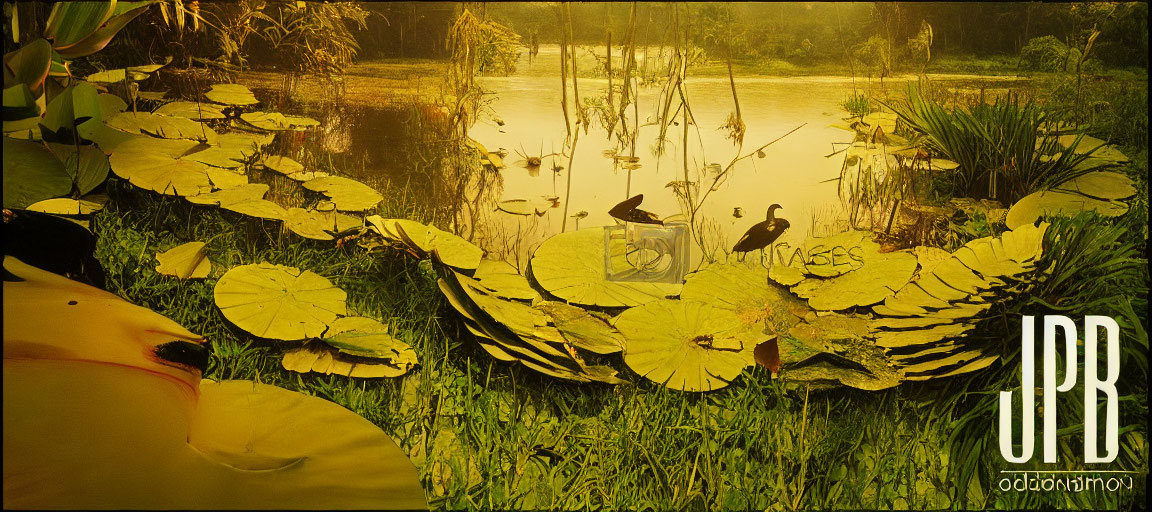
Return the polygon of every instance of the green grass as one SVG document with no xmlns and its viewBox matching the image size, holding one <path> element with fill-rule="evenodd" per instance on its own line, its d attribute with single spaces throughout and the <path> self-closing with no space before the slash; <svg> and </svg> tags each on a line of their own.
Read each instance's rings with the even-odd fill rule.
<svg viewBox="0 0 1152 512">
<path fill-rule="evenodd" d="M 430 267 L 399 253 L 370 254 L 280 233 L 279 227 L 112 183 L 110 205 L 96 216 L 97 256 L 107 270 L 109 290 L 167 316 L 210 339 L 212 352 L 207 378 L 256 380 L 331 400 L 378 424 L 416 463 L 434 508 L 467 509 L 791 510 L 795 508 L 943 508 L 957 504 L 962 495 L 970 507 L 997 499 L 986 479 L 961 489 L 950 471 L 948 441 L 967 387 L 965 380 L 921 383 L 873 393 L 842 389 L 816 392 L 779 383 L 757 366 L 721 391 L 701 395 L 668 390 L 630 373 L 618 358 L 613 362 L 633 384 L 618 386 L 569 384 L 493 360 L 476 345 L 438 291 Z M 402 379 L 360 379 L 288 372 L 279 366 L 284 344 L 257 339 L 229 324 L 213 304 L 212 286 L 227 267 L 261 261 L 291 265 L 317 272 L 347 291 L 351 310 L 385 320 L 419 353 L 421 365 Z M 155 253 L 187 240 L 205 240 L 215 271 L 206 281 L 180 281 L 162 277 L 153 270 Z M 1000 455 L 991 443 L 975 460 L 985 468 L 996 465 Z M 992 401 L 1000 388 L 988 387 L 979 404 Z"/>
</svg>

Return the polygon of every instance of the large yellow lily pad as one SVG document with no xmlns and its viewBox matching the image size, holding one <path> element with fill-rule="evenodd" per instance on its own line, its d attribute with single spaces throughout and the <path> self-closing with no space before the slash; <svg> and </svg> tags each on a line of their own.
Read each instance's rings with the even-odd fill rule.
<svg viewBox="0 0 1152 512">
<path fill-rule="evenodd" d="M 335 176 L 318 178 L 302 183 L 305 188 L 324 194 L 336 205 L 336 209 L 342 211 L 352 211 L 356 212 L 363 211 L 376 207 L 384 197 L 370 187 L 358 181 L 347 178 Z"/>
<path fill-rule="evenodd" d="M 258 101 L 248 88 L 242 85 L 236 84 L 216 84 L 204 95 L 210 100 L 217 103 L 228 105 L 250 105 L 258 103 Z"/>
<path fill-rule="evenodd" d="M 159 263 L 155 270 L 162 275 L 174 276 L 180 279 L 199 279 L 207 277 L 211 270 L 211 264 L 204 251 L 205 242 L 194 241 L 179 245 L 162 253 L 158 253 L 156 257 Z"/>
<path fill-rule="evenodd" d="M 109 159 L 112 170 L 116 175 L 126 179 L 135 186 L 168 195 L 193 196 L 211 191 L 211 183 L 206 172 L 207 166 L 201 163 L 178 157 L 198 145 L 195 141 L 167 140 L 142 137 L 127 141 L 117 146 L 115 151 Z"/>
<path fill-rule="evenodd" d="M 289 208 L 286 213 L 285 226 L 296 234 L 307 238 L 319 240 L 334 240 L 333 235 L 329 231 L 338 233 L 355 227 L 363 225 L 362 221 L 355 217 L 335 212 L 321 212 L 314 210 L 308 210 L 300 208 Z"/>
<path fill-rule="evenodd" d="M 333 285 L 327 279 L 312 272 L 270 263 L 261 263 L 234 267 L 222 276 L 215 286 L 214 295 L 216 304 L 227 319 L 242 329 L 259 337 L 290 341 L 320 336 L 336 318 L 347 314 L 345 303 L 346 293 Z"/>
</svg>

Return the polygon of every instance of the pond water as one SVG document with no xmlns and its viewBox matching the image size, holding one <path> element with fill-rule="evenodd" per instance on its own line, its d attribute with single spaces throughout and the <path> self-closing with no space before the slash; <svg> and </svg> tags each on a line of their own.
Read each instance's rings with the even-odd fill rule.
<svg viewBox="0 0 1152 512">
<path fill-rule="evenodd" d="M 604 152 L 618 149 L 618 143 L 596 120 L 579 138 L 574 155 L 565 151 L 565 120 L 561 105 L 558 46 L 543 46 L 532 63 L 523 51 L 514 75 L 477 77 L 486 94 L 487 111 L 468 133 L 492 152 L 506 152 L 499 179 L 489 180 L 473 226 L 461 226 L 460 232 L 474 234 L 476 242 L 510 260 L 528 253 L 543 240 L 564 230 L 616 224 L 607 210 L 631 195 L 644 194 L 642 208 L 664 218 L 684 213 L 671 183 L 685 180 L 682 119 L 666 133 L 667 143 L 662 156 L 653 151 L 660 131 L 655 122 L 661 95 L 659 84 L 640 87 L 637 103 L 641 126 L 636 151 L 640 167 L 630 172 Z M 743 147 L 736 146 L 721 127 L 735 108 L 727 76 L 694 77 L 690 74 L 685 86 L 695 121 L 687 136 L 688 181 L 699 182 L 694 197 L 712 185 L 716 166 L 725 167 L 736 157 L 748 154 L 767 142 L 780 138 L 762 153 L 740 161 L 711 191 L 699 213 L 707 219 L 708 246 L 729 249 L 749 227 L 764 219 L 766 209 L 774 203 L 782 206 L 776 216 L 788 219 L 792 226 L 778 240 L 795 246 L 810 234 L 824 234 L 844 216 L 836 186 L 843 155 L 825 157 L 852 139 L 853 133 L 837 127 L 847 115 L 839 105 L 856 89 L 863 92 L 867 82 L 862 78 L 737 76 L 735 80 L 746 130 Z M 397 150 L 416 135 L 400 127 L 404 118 L 393 109 L 345 106 L 323 118 L 326 147 L 351 169 L 404 183 L 420 180 L 420 170 L 398 164 Z M 581 48 L 579 90 L 582 99 L 606 95 L 608 79 L 583 76 L 596 63 L 590 51 Z M 494 208 L 499 200 L 526 200 L 548 205 L 545 198 L 554 198 L 541 217 L 513 215 Z M 1017 78 L 929 75 L 935 81 L 959 83 L 976 81 L 1009 88 Z M 887 90 L 899 95 L 910 76 L 885 80 Z M 410 189 L 412 201 L 437 201 L 430 190 Z M 526 157 L 543 156 L 537 169 L 526 166 Z M 588 212 L 585 218 L 573 218 L 578 212 Z M 570 84 L 567 98 L 574 103 Z M 866 85 L 876 92 L 876 81 Z"/>
</svg>

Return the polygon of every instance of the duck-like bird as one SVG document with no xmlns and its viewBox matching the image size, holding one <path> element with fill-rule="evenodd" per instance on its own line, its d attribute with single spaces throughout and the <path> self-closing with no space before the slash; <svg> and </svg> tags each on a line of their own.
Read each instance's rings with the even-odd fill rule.
<svg viewBox="0 0 1152 512">
<path fill-rule="evenodd" d="M 773 204 L 768 208 L 765 221 L 753 225 L 733 247 L 733 252 L 745 253 L 765 248 L 777 239 L 790 225 L 786 219 L 774 217 L 774 210 L 783 208 L 778 204 Z"/>
<path fill-rule="evenodd" d="M 622 221 L 627 222 L 664 225 L 656 214 L 638 208 L 643 200 L 643 194 L 639 194 L 614 206 L 609 212 L 611 216 Z"/>
</svg>

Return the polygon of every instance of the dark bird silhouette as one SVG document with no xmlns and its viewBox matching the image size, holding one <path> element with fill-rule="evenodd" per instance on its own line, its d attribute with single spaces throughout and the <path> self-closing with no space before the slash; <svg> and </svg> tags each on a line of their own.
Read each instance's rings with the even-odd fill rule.
<svg viewBox="0 0 1152 512">
<path fill-rule="evenodd" d="M 733 247 L 733 252 L 739 252 L 744 253 L 764 248 L 776 240 L 790 225 L 786 219 L 774 217 L 774 210 L 782 208 L 779 204 L 773 204 L 768 208 L 765 221 L 753 225 Z"/>
<path fill-rule="evenodd" d="M 655 214 L 638 208 L 643 200 L 643 194 L 639 194 L 614 206 L 609 212 L 611 216 L 624 222 L 628 222 L 663 225 L 663 223 Z"/>
</svg>

